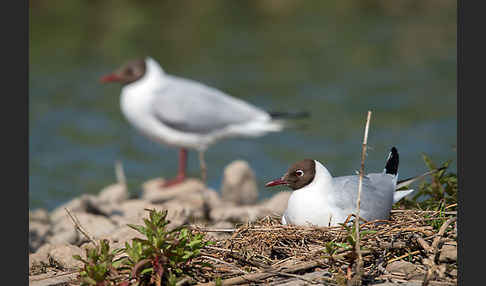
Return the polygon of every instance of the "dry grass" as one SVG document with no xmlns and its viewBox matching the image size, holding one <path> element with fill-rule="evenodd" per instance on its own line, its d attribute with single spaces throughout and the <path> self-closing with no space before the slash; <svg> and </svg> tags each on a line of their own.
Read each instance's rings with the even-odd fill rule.
<svg viewBox="0 0 486 286">
<path fill-rule="evenodd" d="M 267 217 L 251 224 L 244 224 L 230 231 L 231 237 L 217 241 L 215 245 L 206 247 L 203 251 L 202 259 L 213 264 L 212 268 L 201 268 L 196 282 L 216 285 L 221 281 L 225 285 L 281 282 L 291 279 L 304 280 L 309 283 L 318 282 L 322 283 L 324 279 L 328 283 L 338 285 L 348 283 L 354 272 L 353 268 L 356 261 L 356 256 L 353 248 L 334 246 L 332 256 L 326 249 L 326 242 L 346 243 L 350 232 L 343 227 L 302 227 L 281 225 L 278 218 Z M 432 211 L 398 210 L 392 212 L 390 221 L 370 222 L 361 224 L 360 231 L 369 233 L 361 237 L 362 252 L 364 265 L 363 284 L 381 280 L 401 281 L 413 279 L 420 279 L 430 285 L 457 285 L 457 278 L 450 272 L 457 267 L 457 262 L 442 265 L 438 260 L 442 244 L 448 241 L 456 241 L 455 212 L 440 213 Z M 404 260 L 416 264 L 418 276 L 409 277 L 395 273 L 388 273 L 385 269 L 388 264 L 398 260 Z M 310 280 L 301 275 L 315 271 L 326 271 L 329 275 L 321 275 L 318 279 Z M 194 228 L 202 232 L 214 231 L 210 229 Z"/>
</svg>

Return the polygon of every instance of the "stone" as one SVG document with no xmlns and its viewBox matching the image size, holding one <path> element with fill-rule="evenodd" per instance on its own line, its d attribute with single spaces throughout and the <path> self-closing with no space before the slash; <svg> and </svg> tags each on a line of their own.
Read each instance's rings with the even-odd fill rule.
<svg viewBox="0 0 486 286">
<path fill-rule="evenodd" d="M 103 189 L 102 189 L 97 198 L 98 203 L 103 204 L 117 204 L 122 202 L 128 199 L 129 195 L 128 190 L 126 184 L 121 183 L 117 183 L 108 186 Z"/>
<path fill-rule="evenodd" d="M 77 213 L 73 214 L 77 219 L 85 231 L 95 239 L 106 235 L 115 230 L 116 224 L 109 219 L 103 216 L 86 213 Z M 77 231 L 70 217 L 66 217 L 59 220 L 52 226 L 52 235 L 48 239 L 49 242 L 55 244 L 65 243 L 70 244 L 78 244 L 88 239 L 85 236 Z"/>
<path fill-rule="evenodd" d="M 137 231 L 131 228 L 126 225 L 125 225 L 118 228 L 108 236 L 103 238 L 108 240 L 110 243 L 110 249 L 122 248 L 125 246 L 125 242 L 129 241 L 134 238 L 137 238 L 146 239 L 146 237 Z"/>
<path fill-rule="evenodd" d="M 35 252 L 39 247 L 45 243 L 48 234 L 50 230 L 50 225 L 48 224 L 41 223 L 37 221 L 31 221 L 29 224 L 29 251 L 31 252 Z"/>
<path fill-rule="evenodd" d="M 164 204 L 154 204 L 141 200 L 134 199 L 126 201 L 120 205 L 120 207 L 114 211 L 114 214 L 110 218 L 115 221 L 119 225 L 133 224 L 142 225 L 143 223 L 143 218 L 148 218 L 149 211 L 144 209 L 168 210 L 167 219 L 172 222 L 167 226 L 170 229 L 188 222 L 188 218 L 192 215 L 193 210 L 182 202 L 168 202 Z"/>
<path fill-rule="evenodd" d="M 221 191 L 223 200 L 235 203 L 237 205 L 246 205 L 255 204 L 258 198 L 258 189 L 254 173 L 247 162 L 242 160 L 236 160 L 225 167 L 224 171 Z"/>
<path fill-rule="evenodd" d="M 47 264 L 48 262 L 48 253 L 57 246 L 49 243 L 47 243 L 38 248 L 36 252 L 29 255 L 29 271 L 35 265 L 39 265 L 37 264 L 43 263 Z"/>
<path fill-rule="evenodd" d="M 314 271 L 316 272 L 307 273 L 299 276 L 303 279 L 301 279 L 293 278 L 295 279 L 289 278 L 283 281 L 286 281 L 284 282 L 280 282 L 280 281 L 274 284 L 272 283 L 274 285 L 289 286 L 302 286 L 311 284 L 307 281 L 312 281 L 316 284 L 323 285 L 329 285 L 325 282 L 327 282 L 331 274 L 327 271 Z"/>
<path fill-rule="evenodd" d="M 451 275 L 453 277 L 457 277 L 458 271 L 457 273 L 457 269 L 453 269 L 449 271 L 449 275 Z"/>
<path fill-rule="evenodd" d="M 72 269 L 80 267 L 84 264 L 80 261 L 76 260 L 71 256 L 75 255 L 79 255 L 84 258 L 86 257 L 84 251 L 80 248 L 76 246 L 72 245 L 59 245 L 48 252 L 48 257 L 52 259 L 61 266 L 66 269 Z"/>
<path fill-rule="evenodd" d="M 42 274 L 33 276 L 29 276 L 29 286 L 58 286 L 71 285 L 75 283 L 77 279 L 78 273 L 68 273 L 58 272 L 56 277 L 52 275 L 54 274 L 50 273 Z"/>
<path fill-rule="evenodd" d="M 375 286 L 420 286 L 422 285 L 422 281 L 409 281 L 405 282 L 399 282 L 401 283 L 395 282 L 390 282 L 376 283 L 370 284 L 368 285 Z"/>
<path fill-rule="evenodd" d="M 201 228 L 221 229 L 232 229 L 236 226 L 234 224 L 226 221 L 221 221 L 209 226 L 203 227 Z M 217 240 L 228 238 L 234 233 L 231 232 L 207 232 L 205 237 L 211 238 Z"/>
<path fill-rule="evenodd" d="M 147 182 L 143 184 L 142 188 L 142 192 L 141 199 L 148 201 L 155 204 L 163 203 L 172 200 L 177 199 L 184 198 L 193 193 L 199 193 L 203 191 L 206 187 L 200 180 L 193 178 L 189 178 L 179 184 L 165 188 L 160 185 L 163 181 L 159 179 L 152 180 Z"/>
<path fill-rule="evenodd" d="M 76 215 L 77 218 L 82 227 L 91 235 L 92 235 L 94 239 L 98 239 L 101 237 L 110 233 L 116 229 L 116 225 L 109 219 L 103 216 L 85 213 L 81 213 Z"/>
<path fill-rule="evenodd" d="M 386 270 L 391 273 L 398 273 L 409 276 L 415 274 L 416 270 L 417 270 L 417 266 L 409 262 L 401 260 L 399 260 L 391 263 L 386 266 Z"/>
<path fill-rule="evenodd" d="M 217 222 L 222 221 L 226 221 L 236 223 L 243 223 L 256 221 L 258 219 L 272 214 L 269 210 L 263 207 L 257 205 L 253 206 L 239 206 L 228 204 L 226 206 L 217 208 L 211 210 L 210 217 L 213 221 Z"/>
<path fill-rule="evenodd" d="M 147 181 L 142 184 L 142 197 L 143 199 L 143 194 L 146 192 L 160 191 L 165 189 L 165 187 L 163 186 L 165 182 L 165 180 L 166 179 L 158 177 L 160 178 L 155 178 Z"/>
<path fill-rule="evenodd" d="M 275 214 L 281 216 L 287 208 L 288 200 L 293 192 L 287 191 L 283 192 L 280 192 L 272 197 L 266 201 L 262 203 L 262 206 L 266 208 Z"/>
<path fill-rule="evenodd" d="M 40 223 L 47 224 L 50 222 L 49 217 L 47 210 L 41 208 L 31 211 L 29 211 L 29 222 L 36 222 Z"/>
<path fill-rule="evenodd" d="M 160 205 L 152 204 L 143 200 L 137 199 L 132 199 L 124 202 L 120 204 L 115 206 L 112 210 L 110 217 L 110 219 L 114 221 L 117 225 L 124 225 L 128 223 L 133 224 L 138 224 L 143 223 L 142 218 L 144 218 L 148 212 L 144 209 L 161 209 Z"/>
<path fill-rule="evenodd" d="M 441 249 L 440 252 L 439 258 L 439 262 L 453 262 L 457 261 L 457 245 L 449 244 L 444 244 Z"/>
<path fill-rule="evenodd" d="M 88 205 L 90 200 L 94 196 L 90 195 L 83 194 L 83 195 L 77 198 L 75 198 L 68 202 L 54 209 L 50 214 L 50 221 L 54 223 L 66 217 L 68 217 L 68 215 L 65 209 L 66 207 L 72 213 L 77 213 L 86 212 L 88 208 Z"/>
<path fill-rule="evenodd" d="M 71 228 L 67 228 L 67 222 L 66 225 L 62 227 L 59 227 L 55 232 L 53 231 L 48 237 L 47 235 L 46 242 L 47 242 L 51 244 L 75 244 L 78 240 L 78 234 L 73 225 L 71 223 Z"/>
</svg>

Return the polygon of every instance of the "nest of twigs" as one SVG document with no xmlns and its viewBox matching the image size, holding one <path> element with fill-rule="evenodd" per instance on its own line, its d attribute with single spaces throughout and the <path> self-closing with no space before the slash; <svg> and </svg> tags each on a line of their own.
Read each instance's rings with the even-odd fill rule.
<svg viewBox="0 0 486 286">
<path fill-rule="evenodd" d="M 343 226 L 333 227 L 305 227 L 281 225 L 279 218 L 267 217 L 253 223 L 245 224 L 233 229 L 221 229 L 195 228 L 201 232 L 229 232 L 230 238 L 217 240 L 215 245 L 205 247 L 200 258 L 213 266 L 200 269 L 195 282 L 213 285 L 258 284 L 280 284 L 292 280 L 310 284 L 345 285 L 354 280 L 365 285 L 388 281 L 397 282 L 420 280 L 425 285 L 457 285 L 457 261 L 441 262 L 439 258 L 443 244 L 456 243 L 456 212 L 444 212 L 409 210 L 394 210 L 389 221 L 363 222 L 360 226 L 361 237 L 362 271 L 356 270 L 357 254 L 352 242 L 350 229 Z M 399 267 L 397 273 L 387 266 L 398 261 L 406 261 L 408 266 L 413 265 L 416 269 L 403 271 Z"/>
</svg>

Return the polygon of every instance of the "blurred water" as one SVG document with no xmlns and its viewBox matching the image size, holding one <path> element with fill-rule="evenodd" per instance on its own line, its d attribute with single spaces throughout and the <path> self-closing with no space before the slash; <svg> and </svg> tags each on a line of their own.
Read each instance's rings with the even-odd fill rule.
<svg viewBox="0 0 486 286">
<path fill-rule="evenodd" d="M 389 147 L 396 145 L 400 154 L 400 177 L 405 178 L 426 170 L 420 153 L 427 153 L 437 164 L 453 158 L 452 170 L 455 171 L 457 127 L 456 104 L 456 0 L 419 1 L 304 1 L 60 1 L 30 1 L 29 150 L 29 208 L 43 207 L 50 209 L 82 193 L 95 193 L 115 180 L 113 161 L 122 160 L 131 192 L 137 194 L 143 181 L 159 176 L 170 177 L 176 175 L 177 150 L 151 142 L 137 133 L 122 116 L 119 107 L 120 86 L 99 84 L 98 78 L 131 58 L 148 55 L 158 60 L 167 72 L 200 81 L 269 110 L 306 110 L 311 112 L 312 118 L 298 121 L 297 128 L 255 139 L 231 139 L 212 146 L 207 153 L 209 186 L 220 189 L 223 168 L 235 159 L 247 160 L 256 173 L 262 199 L 273 194 L 262 187 L 266 181 L 282 175 L 290 164 L 305 157 L 319 159 L 335 176 L 351 174 L 359 168 L 362 137 L 367 109 L 373 111 L 368 142 L 370 147 L 365 167 L 367 171 L 382 171 Z M 189 174 L 199 176 L 199 168 L 196 153 L 190 152 Z"/>
</svg>

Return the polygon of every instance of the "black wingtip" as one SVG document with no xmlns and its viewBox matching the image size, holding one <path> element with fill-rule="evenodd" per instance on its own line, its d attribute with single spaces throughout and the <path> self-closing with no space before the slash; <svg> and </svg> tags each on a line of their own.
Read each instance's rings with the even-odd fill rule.
<svg viewBox="0 0 486 286">
<path fill-rule="evenodd" d="M 392 147 L 388 156 L 385 167 L 385 173 L 388 174 L 396 175 L 398 172 L 399 159 L 399 155 L 397 150 L 396 147 Z"/>
<path fill-rule="evenodd" d="M 287 118 L 288 119 L 294 119 L 307 118 L 311 116 L 310 112 L 306 111 L 297 111 L 293 112 L 279 111 L 272 111 L 268 112 L 272 118 L 277 119 L 281 118 L 283 119 Z"/>
</svg>

